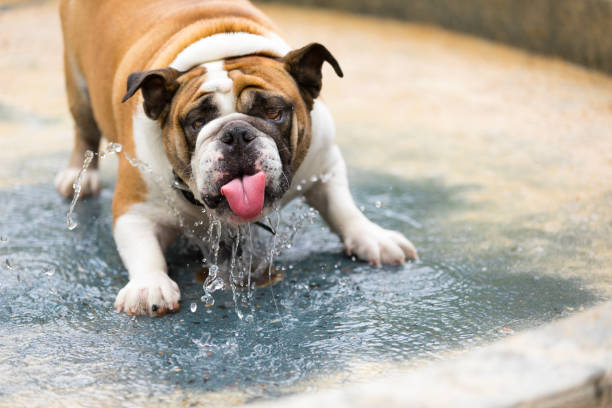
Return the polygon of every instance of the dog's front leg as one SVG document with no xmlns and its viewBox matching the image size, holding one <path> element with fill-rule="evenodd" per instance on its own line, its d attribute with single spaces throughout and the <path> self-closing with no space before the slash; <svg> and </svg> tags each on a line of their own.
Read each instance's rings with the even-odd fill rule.
<svg viewBox="0 0 612 408">
<path fill-rule="evenodd" d="M 322 216 L 335 233 L 341 237 L 348 255 L 353 255 L 374 265 L 403 263 L 408 259 L 417 259 L 417 252 L 413 245 L 399 232 L 384 229 L 367 219 L 356 206 L 350 192 L 348 182 L 345 163 L 337 146 L 333 145 L 328 152 L 329 156 L 327 162 L 334 164 L 329 168 L 328 181 L 319 181 L 312 186 L 305 195 L 308 203 L 320 212 Z"/>
<path fill-rule="evenodd" d="M 117 219 L 114 229 L 114 237 L 121 257 L 129 273 L 129 282 L 118 294 L 114 306 L 117 311 L 123 311 L 131 315 L 159 315 L 179 309 L 180 292 L 178 286 L 167 274 L 167 267 L 163 252 L 176 236 L 176 232 L 171 228 L 160 225 L 145 216 L 128 212 Z"/>
</svg>

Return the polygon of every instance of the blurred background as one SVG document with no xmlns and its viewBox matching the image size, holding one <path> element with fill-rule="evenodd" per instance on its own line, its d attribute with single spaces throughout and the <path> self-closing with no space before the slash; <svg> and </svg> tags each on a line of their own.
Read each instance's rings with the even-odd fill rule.
<svg viewBox="0 0 612 408">
<path fill-rule="evenodd" d="M 556 55 L 581 64 L 608 72 L 612 72 L 612 2 L 607 0 L 426 0 L 291 0 L 285 3 L 314 7 L 324 7 L 415 22 L 430 23 L 454 30 L 475 35 L 549 55 Z"/>
</svg>

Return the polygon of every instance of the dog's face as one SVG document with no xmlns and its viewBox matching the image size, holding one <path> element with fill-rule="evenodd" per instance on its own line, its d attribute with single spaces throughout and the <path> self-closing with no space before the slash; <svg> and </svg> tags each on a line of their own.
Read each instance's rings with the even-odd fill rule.
<svg viewBox="0 0 612 408">
<path fill-rule="evenodd" d="M 124 102 L 138 90 L 142 90 L 144 111 L 150 118 L 158 121 L 162 129 L 164 149 L 176 175 L 188 186 L 195 198 L 201 202 L 219 218 L 234 225 L 256 220 L 268 213 L 289 189 L 293 174 L 305 157 L 310 141 L 310 110 L 321 89 L 321 65 L 327 60 L 341 77 L 342 72 L 334 57 L 321 44 L 310 44 L 279 59 L 262 56 L 246 56 L 205 64 L 184 72 L 168 68 L 130 74 Z"/>
</svg>

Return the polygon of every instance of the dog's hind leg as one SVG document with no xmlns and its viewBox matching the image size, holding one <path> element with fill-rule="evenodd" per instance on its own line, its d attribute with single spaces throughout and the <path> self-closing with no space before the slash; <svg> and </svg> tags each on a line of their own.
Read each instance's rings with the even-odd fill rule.
<svg viewBox="0 0 612 408">
<path fill-rule="evenodd" d="M 101 137 L 101 133 L 95 120 L 90 103 L 86 82 L 75 61 L 65 50 L 64 65 L 67 97 L 71 114 L 74 121 L 74 147 L 67 167 L 59 172 L 55 179 L 55 187 L 63 197 L 70 197 L 73 193 L 73 185 L 83 164 L 84 157 L 87 150 L 98 152 Z M 100 184 L 98 170 L 98 160 L 95 156 L 81 184 L 81 196 L 94 195 L 100 191 Z"/>
</svg>

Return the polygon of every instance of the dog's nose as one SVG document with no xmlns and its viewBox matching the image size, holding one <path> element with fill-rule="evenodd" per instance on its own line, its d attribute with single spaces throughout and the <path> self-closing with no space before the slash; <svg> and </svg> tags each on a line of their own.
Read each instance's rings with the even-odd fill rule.
<svg viewBox="0 0 612 408">
<path fill-rule="evenodd" d="M 247 128 L 243 126 L 233 126 L 225 131 L 221 139 L 222 142 L 230 146 L 246 146 L 256 138 L 256 135 Z"/>
</svg>

